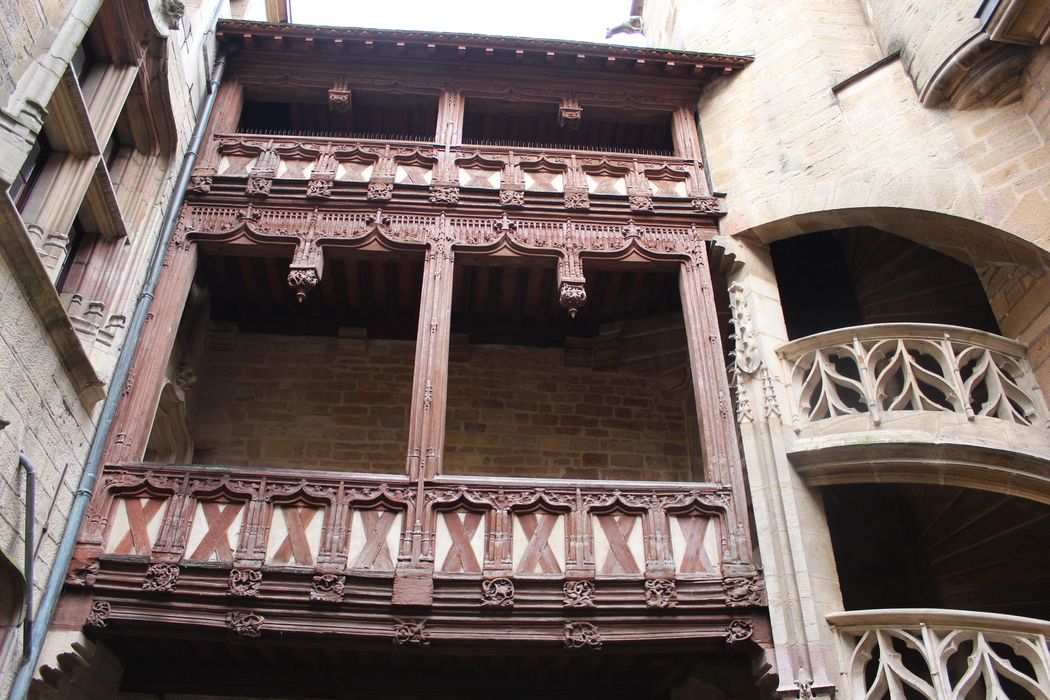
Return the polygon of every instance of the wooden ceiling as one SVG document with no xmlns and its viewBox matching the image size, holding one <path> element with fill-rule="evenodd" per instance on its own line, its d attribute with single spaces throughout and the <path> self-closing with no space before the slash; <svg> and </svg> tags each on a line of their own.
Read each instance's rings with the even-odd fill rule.
<svg viewBox="0 0 1050 700">
<path fill-rule="evenodd" d="M 153 693 L 160 697 L 173 693 L 199 693 L 214 696 L 305 698 L 356 698 L 468 700 L 486 698 L 631 698 L 671 698 L 671 690 L 691 673 L 719 684 L 747 688 L 749 673 L 745 656 L 721 654 L 717 659 L 696 652 L 658 653 L 614 652 L 571 653 L 554 651 L 524 655 L 504 650 L 485 654 L 441 652 L 431 648 L 411 652 L 391 649 L 388 643 L 367 649 L 312 648 L 268 641 L 250 642 L 144 637 L 110 637 L 105 642 L 124 664 L 123 692 Z M 758 696 L 746 690 L 730 696 L 743 699 Z"/>
</svg>

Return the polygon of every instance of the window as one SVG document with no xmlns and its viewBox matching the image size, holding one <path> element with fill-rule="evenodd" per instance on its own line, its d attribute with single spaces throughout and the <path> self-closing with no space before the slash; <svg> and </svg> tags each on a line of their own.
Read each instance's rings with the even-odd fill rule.
<svg viewBox="0 0 1050 700">
<path fill-rule="evenodd" d="M 20 171 L 10 187 L 10 194 L 20 212 L 22 211 L 32 192 L 34 186 L 38 181 L 50 154 L 52 150 L 45 135 L 41 132 L 29 153 Z"/>
</svg>

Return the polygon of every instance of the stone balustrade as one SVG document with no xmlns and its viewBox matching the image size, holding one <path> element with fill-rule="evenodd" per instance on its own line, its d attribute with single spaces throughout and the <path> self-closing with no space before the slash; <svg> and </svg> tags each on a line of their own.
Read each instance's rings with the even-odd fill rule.
<svg viewBox="0 0 1050 700">
<path fill-rule="evenodd" d="M 834 613 L 826 617 L 840 641 L 841 690 L 852 700 L 924 698 L 931 700 L 958 700 L 975 697 L 992 698 L 1050 698 L 1050 621 L 990 613 L 935 609 L 885 609 Z"/>
<path fill-rule="evenodd" d="M 797 470 L 813 484 L 883 481 L 946 483 L 1003 491 L 1050 502 L 1050 413 L 1022 344 L 984 331 L 929 324 L 875 324 L 828 331 L 787 343 L 778 349 L 789 386 L 788 419 L 795 433 L 787 452 Z"/>
</svg>

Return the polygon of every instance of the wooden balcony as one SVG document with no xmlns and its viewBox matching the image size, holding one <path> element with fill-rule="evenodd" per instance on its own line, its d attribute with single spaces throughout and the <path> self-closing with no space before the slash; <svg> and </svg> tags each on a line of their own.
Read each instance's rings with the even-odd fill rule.
<svg viewBox="0 0 1050 700">
<path fill-rule="evenodd" d="M 93 598 L 88 627 L 123 630 L 148 628 L 162 618 L 167 630 L 210 630 L 250 637 L 324 635 L 326 640 L 389 640 L 409 646 L 441 641 L 548 642 L 571 648 L 594 648 L 622 642 L 669 643 L 685 639 L 717 648 L 763 638 L 760 606 L 765 605 L 763 583 L 752 566 L 739 563 L 739 543 L 729 536 L 730 491 L 717 485 L 450 477 L 417 482 L 404 476 L 144 464 L 109 465 L 102 474 L 78 548 L 69 585 L 90 588 Z"/>
<path fill-rule="evenodd" d="M 840 612 L 826 617 L 837 633 L 840 644 L 841 687 L 849 698 L 875 700 L 920 697 L 935 700 L 976 697 L 1014 698 L 1025 697 L 1043 698 L 1050 696 L 1050 625 L 1047 621 L 1016 616 L 943 609 L 888 609 Z"/>
<path fill-rule="evenodd" d="M 659 214 L 718 215 L 724 211 L 723 201 L 710 193 L 699 161 L 673 156 L 584 151 L 567 149 L 482 145 L 443 146 L 432 142 L 302 136 L 277 136 L 233 133 L 214 135 L 191 184 L 190 193 L 224 198 L 283 199 L 308 199 L 316 202 L 366 200 L 379 204 L 394 199 L 400 204 L 470 206 L 585 213 L 616 213 L 640 216 Z"/>
<path fill-rule="evenodd" d="M 990 333 L 957 327 L 926 324 L 879 324 L 835 330 L 794 341 L 778 349 L 791 385 L 790 412 L 795 438 L 788 451 L 792 461 L 812 483 L 828 484 L 877 480 L 950 484 L 1003 491 L 1045 501 L 1050 499 L 1050 414 L 1022 344 Z"/>
</svg>

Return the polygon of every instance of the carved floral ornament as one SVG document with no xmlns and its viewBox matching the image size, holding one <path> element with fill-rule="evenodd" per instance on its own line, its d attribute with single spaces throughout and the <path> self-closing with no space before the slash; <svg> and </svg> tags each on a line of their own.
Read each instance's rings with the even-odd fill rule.
<svg viewBox="0 0 1050 700">
<path fill-rule="evenodd" d="M 285 209 L 258 207 L 250 203 L 243 208 L 190 205 L 183 209 L 176 235 L 179 240 L 221 242 L 245 239 L 260 243 L 293 243 L 295 248 L 287 284 L 301 303 L 323 280 L 324 249 L 332 247 L 375 248 L 398 251 L 441 247 L 443 256 L 447 247 L 492 251 L 504 249 L 523 256 L 559 257 L 558 293 L 561 304 L 573 316 L 587 301 L 581 256 L 643 260 L 693 259 L 694 264 L 711 232 L 694 226 L 642 226 L 631 220 L 626 226 L 594 223 L 578 224 L 572 221 L 511 220 L 506 214 L 497 219 L 410 215 L 382 212 Z"/>
</svg>

